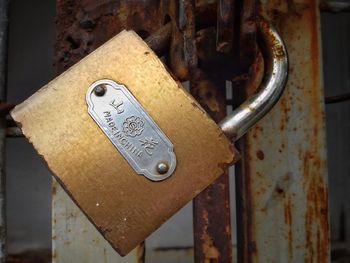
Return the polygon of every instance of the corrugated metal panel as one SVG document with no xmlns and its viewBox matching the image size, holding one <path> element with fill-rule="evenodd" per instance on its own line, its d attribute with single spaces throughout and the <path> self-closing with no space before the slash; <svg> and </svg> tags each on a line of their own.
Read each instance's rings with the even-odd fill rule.
<svg viewBox="0 0 350 263">
<path fill-rule="evenodd" d="M 95 263 L 99 262 L 110 263 L 133 263 L 142 262 L 143 254 L 143 247 L 139 247 L 134 250 L 127 256 L 122 258 L 114 250 L 89 221 L 77 206 L 73 202 L 56 181 L 53 184 L 53 212 L 52 210 L 53 224 L 52 242 L 53 250 L 53 263 L 76 263 L 80 262 L 89 263 Z"/>
<path fill-rule="evenodd" d="M 244 250 L 239 252 L 242 262 L 329 262 L 328 197 L 325 140 L 325 126 L 320 47 L 320 36 L 318 2 L 306 0 L 300 1 L 265 0 L 262 6 L 266 13 L 276 24 L 286 43 L 290 59 L 290 72 L 286 91 L 278 104 L 243 140 L 243 161 L 238 172 L 238 181 L 240 190 L 242 194 L 238 200 L 244 202 L 245 211 L 240 211 L 243 217 L 242 224 L 244 237 L 239 237 L 244 244 Z"/>
</svg>

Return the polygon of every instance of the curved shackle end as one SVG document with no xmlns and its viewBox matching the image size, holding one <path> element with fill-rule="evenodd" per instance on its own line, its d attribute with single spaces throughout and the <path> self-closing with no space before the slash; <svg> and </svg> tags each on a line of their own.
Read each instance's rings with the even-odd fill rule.
<svg viewBox="0 0 350 263">
<path fill-rule="evenodd" d="M 266 20 L 260 17 L 257 23 L 258 27 L 258 45 L 264 59 L 264 76 L 262 82 L 254 95 L 249 98 L 229 115 L 219 123 L 220 128 L 222 129 L 225 135 L 233 141 L 235 141 L 242 137 L 249 129 L 259 121 L 262 117 L 266 115 L 277 102 L 283 93 L 287 81 L 288 71 L 288 56 L 284 42 L 274 27 Z"/>
</svg>

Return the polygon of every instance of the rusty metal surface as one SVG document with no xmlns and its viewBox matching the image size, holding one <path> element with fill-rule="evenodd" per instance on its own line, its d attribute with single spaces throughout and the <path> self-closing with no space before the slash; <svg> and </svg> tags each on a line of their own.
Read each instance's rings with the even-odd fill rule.
<svg viewBox="0 0 350 263">
<path fill-rule="evenodd" d="M 182 21 L 180 21 L 180 29 L 183 33 L 184 42 L 183 47 L 185 56 L 185 61 L 188 68 L 189 74 L 194 74 L 197 67 L 198 62 L 196 46 L 196 41 L 195 37 L 196 33 L 195 20 L 195 0 L 182 0 L 183 6 L 183 14 Z"/>
<path fill-rule="evenodd" d="M 57 21 L 57 40 L 56 49 L 57 51 L 55 59 L 58 71 L 61 72 L 98 47 L 123 29 L 132 29 L 138 33 L 141 37 L 146 38 L 156 32 L 165 24 L 169 22 L 171 18 L 169 13 L 171 8 L 167 1 L 150 0 L 148 1 L 95 1 L 89 0 L 69 1 L 57 0 L 57 7 L 58 12 Z"/>
<path fill-rule="evenodd" d="M 233 46 L 234 28 L 234 7 L 235 1 L 229 0 L 218 0 L 217 15 L 217 48 L 216 46 L 217 51 L 226 53 L 230 52 Z"/>
<path fill-rule="evenodd" d="M 193 201 L 194 219 L 194 250 L 195 262 L 232 262 L 232 256 L 231 233 L 230 216 L 229 181 L 228 170 L 225 170 L 224 174 L 197 196 Z M 218 89 L 211 81 L 207 79 L 201 74 L 198 78 L 191 83 L 191 91 L 194 96 L 212 117 L 217 121 L 221 120 L 226 114 L 225 95 L 222 90 Z M 225 87 L 225 82 L 221 82 L 221 87 Z"/>
<path fill-rule="evenodd" d="M 194 234 L 195 244 L 194 248 L 195 262 L 232 262 L 231 229 L 230 221 L 229 184 L 228 172 L 226 170 L 225 173 L 197 197 L 194 200 L 194 212 L 195 216 L 194 221 Z"/>
<path fill-rule="evenodd" d="M 200 66 L 195 75 L 191 80 L 191 92 L 206 110 L 216 121 L 220 121 L 226 115 L 225 98 L 225 80 L 232 79 L 237 83 L 233 87 L 239 87 L 249 78 L 249 69 L 256 56 L 256 49 L 255 36 L 256 32 L 255 17 L 256 10 L 255 1 L 220 1 L 216 6 L 208 1 L 197 1 L 198 24 L 197 41 L 198 58 Z M 231 262 L 232 258 L 231 249 L 231 234 L 229 200 L 229 179 L 227 171 L 224 175 L 199 195 L 194 201 L 194 216 L 195 254 L 196 262 Z M 205 24 L 199 14 L 206 14 L 207 19 Z M 217 10 L 217 23 L 213 14 L 214 6 Z M 241 51 L 245 57 L 240 58 Z M 233 27 L 233 21 L 237 24 Z"/>
<path fill-rule="evenodd" d="M 228 170 L 225 170 L 224 174 L 197 196 L 193 202 L 194 220 L 194 258 L 196 263 L 203 262 L 232 262 L 232 256 L 231 232 L 230 217 L 229 181 Z M 191 79 L 191 93 L 214 120 L 219 121 L 226 116 L 226 107 L 225 78 L 215 75 L 210 77 L 205 73 L 213 70 L 216 64 L 208 65 L 212 62 L 205 63 L 204 60 L 210 57 L 214 59 L 218 56 L 217 52 L 227 52 L 231 51 L 233 39 L 232 29 L 228 32 L 232 34 L 227 34 L 227 30 L 230 26 L 230 20 L 233 16 L 233 1 L 221 1 L 217 8 L 220 19 L 217 25 L 217 43 L 208 44 L 215 39 L 215 31 L 211 30 L 202 29 L 198 39 L 197 36 L 198 53 L 199 59 L 202 59 L 202 65 L 207 64 L 207 68 L 197 68 Z M 228 5 L 230 8 L 227 14 L 226 8 Z M 224 62 L 221 67 L 225 66 Z M 201 6 L 202 10 L 205 7 Z"/>
<path fill-rule="evenodd" d="M 241 231 L 238 242 L 239 246 L 238 251 L 240 262 L 330 262 L 329 242 L 328 203 L 327 176 L 325 142 L 323 93 L 321 71 L 319 19 L 318 1 L 284 1 L 274 0 L 272 1 L 262 1 L 262 12 L 270 18 L 276 24 L 286 43 L 289 54 L 291 67 L 287 89 L 281 100 L 268 116 L 267 116 L 241 141 L 242 162 L 237 168 L 237 188 L 238 192 L 237 203 L 239 223 L 238 227 Z M 247 91 L 254 89 L 254 84 Z"/>
<path fill-rule="evenodd" d="M 246 70 L 251 66 L 255 59 L 257 54 L 256 31 L 257 33 L 256 17 L 258 12 L 257 7 L 258 7 L 257 0 L 246 0 L 242 2 L 242 6 L 240 10 L 240 25 L 239 48 L 239 64 L 243 74 L 248 71 Z"/>
</svg>

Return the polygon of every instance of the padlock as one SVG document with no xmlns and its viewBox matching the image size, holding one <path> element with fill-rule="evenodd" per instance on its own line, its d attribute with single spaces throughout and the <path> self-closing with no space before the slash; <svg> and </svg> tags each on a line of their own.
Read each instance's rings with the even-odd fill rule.
<svg viewBox="0 0 350 263">
<path fill-rule="evenodd" d="M 261 20 L 259 24 L 259 46 L 264 58 L 265 68 L 265 76 L 257 92 L 225 119 L 217 125 L 183 87 L 173 79 L 159 59 L 141 38 L 132 31 L 123 31 L 92 53 L 42 88 L 12 111 L 11 115 L 21 128 L 23 133 L 42 157 L 57 180 L 109 243 L 122 255 L 126 255 L 164 222 L 222 174 L 224 169 L 238 159 L 238 155 L 231 141 L 238 139 L 253 125 L 267 113 L 280 97 L 285 86 L 288 69 L 287 53 L 283 42 L 276 31 L 268 22 Z"/>
</svg>

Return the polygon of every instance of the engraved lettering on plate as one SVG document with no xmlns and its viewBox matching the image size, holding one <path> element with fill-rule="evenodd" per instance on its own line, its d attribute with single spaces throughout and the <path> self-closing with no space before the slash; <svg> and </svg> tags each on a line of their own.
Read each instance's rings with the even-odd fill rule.
<svg viewBox="0 0 350 263">
<path fill-rule="evenodd" d="M 90 86 L 87 92 L 86 97 L 89 114 L 113 144 L 136 172 L 143 175 L 149 179 L 155 181 L 163 180 L 169 177 L 174 171 L 176 167 L 176 157 L 174 152 L 172 143 L 134 97 L 126 87 L 111 80 L 106 79 L 97 81 Z M 159 170 L 159 164 L 164 164 L 167 169 L 165 173 Z M 103 93 L 100 88 L 98 93 L 94 92 L 96 87 L 101 87 L 104 89 Z"/>
<path fill-rule="evenodd" d="M 120 107 L 123 105 L 123 101 L 121 100 L 113 99 L 110 103 L 110 105 L 114 107 L 116 110 L 118 114 L 125 112 L 123 111 L 125 110 Z"/>
</svg>

